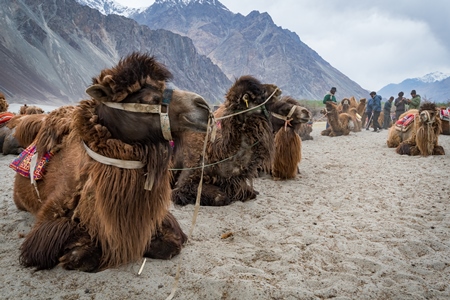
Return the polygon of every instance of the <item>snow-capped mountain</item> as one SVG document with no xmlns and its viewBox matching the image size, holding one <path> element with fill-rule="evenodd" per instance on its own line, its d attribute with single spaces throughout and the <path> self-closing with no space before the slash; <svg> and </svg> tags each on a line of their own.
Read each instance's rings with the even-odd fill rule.
<svg viewBox="0 0 450 300">
<path fill-rule="evenodd" d="M 137 8 L 132 8 L 126 7 L 112 0 L 75 0 L 79 3 L 97 10 L 104 15 L 116 14 L 128 17 L 133 14 L 138 13 L 145 10 L 147 7 Z"/>
<path fill-rule="evenodd" d="M 400 91 L 404 92 L 406 97 L 409 97 L 410 92 L 414 89 L 424 100 L 441 103 L 445 103 L 450 101 L 450 74 L 439 72 L 433 72 L 417 78 L 409 78 L 397 84 L 390 84 L 384 87 L 376 93 L 381 95 L 386 99 L 392 96 L 396 97 Z"/>
<path fill-rule="evenodd" d="M 430 83 L 438 81 L 441 81 L 449 77 L 450 77 L 450 74 L 446 73 L 438 72 L 432 72 L 434 73 L 430 73 L 422 77 L 418 78 L 415 78 L 418 80 L 426 83 Z"/>
</svg>

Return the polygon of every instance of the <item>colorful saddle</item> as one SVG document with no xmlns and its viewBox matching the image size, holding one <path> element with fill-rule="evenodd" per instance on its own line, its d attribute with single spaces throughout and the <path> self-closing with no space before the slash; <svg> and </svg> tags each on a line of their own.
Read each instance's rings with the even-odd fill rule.
<svg viewBox="0 0 450 300">
<path fill-rule="evenodd" d="M 46 153 L 37 161 L 36 143 L 34 142 L 19 154 L 19 156 L 8 166 L 19 174 L 27 178 L 33 179 L 32 182 L 43 178 L 45 173 L 45 166 L 50 160 L 54 153 L 48 152 Z M 34 177 L 30 178 L 30 173 L 32 173 Z M 34 156 L 36 156 L 34 160 L 33 159 Z"/>
<path fill-rule="evenodd" d="M 409 114 L 396 121 L 395 126 L 396 130 L 404 132 L 407 131 L 414 122 L 415 116 L 417 115 L 413 114 Z"/>
</svg>

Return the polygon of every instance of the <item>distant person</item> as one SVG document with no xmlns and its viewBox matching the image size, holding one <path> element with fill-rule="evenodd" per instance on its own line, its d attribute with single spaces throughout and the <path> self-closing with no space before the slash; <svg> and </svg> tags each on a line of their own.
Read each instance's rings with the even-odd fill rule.
<svg viewBox="0 0 450 300">
<path fill-rule="evenodd" d="M 323 99 L 323 104 L 326 104 L 327 101 L 331 101 L 337 103 L 335 95 L 336 91 L 336 87 L 332 87 L 329 92 L 329 93 L 326 94 Z M 328 120 L 327 119 L 326 126 L 326 130 L 329 126 Z"/>
<path fill-rule="evenodd" d="M 396 107 L 395 112 L 395 119 L 396 121 L 399 120 L 399 116 L 405 112 L 406 110 L 405 103 L 406 105 L 406 99 L 404 96 L 403 98 L 404 94 L 402 91 L 398 93 L 398 97 L 396 98 L 394 102 L 394 106 Z"/>
<path fill-rule="evenodd" d="M 365 107 L 365 112 L 367 117 L 366 130 L 369 130 L 372 120 L 373 114 L 373 101 L 372 97 L 369 97 L 367 101 L 366 108 Z"/>
<path fill-rule="evenodd" d="M 421 101 L 421 96 L 416 94 L 416 91 L 412 89 L 411 94 L 412 99 L 407 99 L 407 102 L 409 109 L 419 109 Z"/>
<path fill-rule="evenodd" d="M 376 94 L 376 92 L 372 91 L 370 94 L 373 100 L 373 108 L 372 112 L 373 128 L 374 128 L 373 132 L 380 132 L 380 128 L 381 130 L 382 128 L 378 121 L 379 116 L 381 112 L 381 102 L 382 98 L 381 96 Z"/>
<path fill-rule="evenodd" d="M 391 116 L 392 102 L 394 101 L 394 97 L 392 96 L 391 96 L 388 101 L 385 102 L 383 109 L 384 114 L 383 125 L 383 129 L 388 129 L 391 123 Z"/>
</svg>

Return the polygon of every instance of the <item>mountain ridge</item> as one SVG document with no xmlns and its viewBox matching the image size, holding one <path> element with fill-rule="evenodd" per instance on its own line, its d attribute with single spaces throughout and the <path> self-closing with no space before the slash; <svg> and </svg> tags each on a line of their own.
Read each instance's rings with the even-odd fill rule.
<svg viewBox="0 0 450 300">
<path fill-rule="evenodd" d="M 369 92 L 333 67 L 316 52 L 303 43 L 296 33 L 276 25 L 269 14 L 265 12 L 261 13 L 255 10 L 244 16 L 238 13 L 234 14 L 219 1 L 213 0 L 157 0 L 152 5 L 141 11 L 128 16 L 152 29 L 162 28 L 191 38 L 198 51 L 209 58 L 232 80 L 242 75 L 253 75 L 262 81 L 277 84 L 284 92 L 298 99 L 322 99 L 331 86 L 338 86 L 338 95 L 345 96 L 366 97 Z"/>
<path fill-rule="evenodd" d="M 399 83 L 392 83 L 385 86 L 377 92 L 385 98 L 389 98 L 391 96 L 397 97 L 399 92 L 403 91 L 407 98 L 413 89 L 424 99 L 428 101 L 443 103 L 450 102 L 450 74 L 447 74 L 437 71 L 416 78 L 408 78 Z"/>
<path fill-rule="evenodd" d="M 174 79 L 168 84 L 175 88 L 190 90 L 199 94 L 213 104 L 222 102 L 225 93 L 231 82 L 211 60 L 198 53 L 190 39 L 163 29 L 151 30 L 147 26 L 139 25 L 136 21 L 117 15 L 103 15 L 97 10 L 79 4 L 73 0 L 43 0 L 38 2 L 30 0 L 12 1 L 0 0 L 0 16 L 8 26 L 0 26 L 0 62 L 6 72 L 0 72 L 0 90 L 6 95 L 8 102 L 25 103 L 38 103 L 56 105 L 74 103 L 87 98 L 85 90 L 92 82 L 92 78 L 98 75 L 102 69 L 115 65 L 121 58 L 134 51 L 151 53 L 173 73 Z"/>
</svg>

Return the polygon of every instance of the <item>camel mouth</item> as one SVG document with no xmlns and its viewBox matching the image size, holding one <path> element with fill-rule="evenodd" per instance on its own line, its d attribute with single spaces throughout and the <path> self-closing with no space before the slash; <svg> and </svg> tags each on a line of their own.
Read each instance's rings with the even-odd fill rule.
<svg viewBox="0 0 450 300">
<path fill-rule="evenodd" d="M 206 109 L 207 113 L 203 113 L 194 115 L 189 115 L 189 114 L 182 117 L 185 122 L 186 127 L 190 130 L 198 132 L 206 132 L 208 127 L 208 121 L 213 118 L 213 115 L 209 109 L 209 107 L 203 107 Z"/>
</svg>

